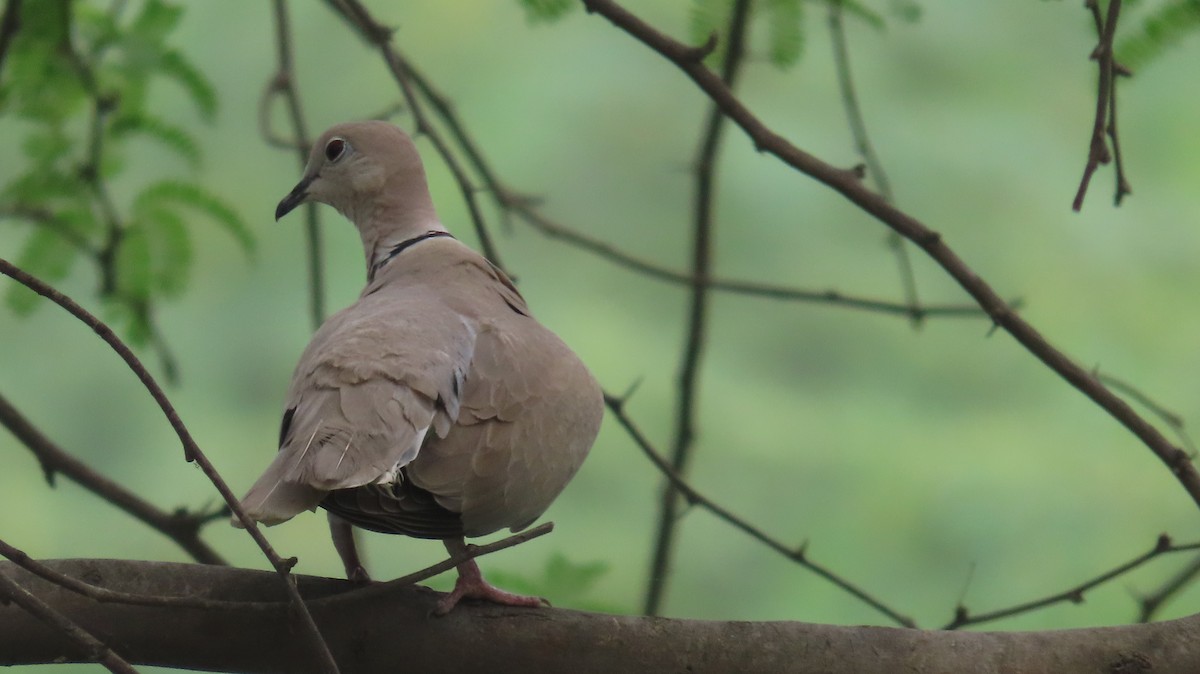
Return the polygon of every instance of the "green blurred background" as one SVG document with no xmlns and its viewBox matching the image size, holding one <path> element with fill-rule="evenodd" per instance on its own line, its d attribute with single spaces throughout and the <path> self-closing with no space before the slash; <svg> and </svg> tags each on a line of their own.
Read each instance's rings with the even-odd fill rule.
<svg viewBox="0 0 1200 674">
<path fill-rule="evenodd" d="M 980 319 L 930 319 L 916 331 L 902 318 L 834 307 L 715 295 L 702 371 L 698 439 L 690 480 L 703 492 L 786 542 L 808 542 L 809 555 L 929 627 L 949 621 L 958 600 L 980 612 L 1060 591 L 1148 549 L 1161 531 L 1187 541 L 1200 535 L 1195 506 L 1152 452 L 1012 341 Z M 891 21 L 883 32 L 849 20 L 853 67 L 867 121 L 902 208 L 924 221 L 1005 297 L 1024 299 L 1023 316 L 1079 362 L 1133 383 L 1190 422 L 1200 418 L 1200 266 L 1200 153 L 1199 41 L 1193 38 L 1120 85 L 1122 144 L 1135 195 L 1112 208 L 1112 168 L 1100 168 L 1081 214 L 1069 208 L 1084 162 L 1095 97 L 1094 32 L 1078 2 L 926 3 L 919 22 Z M 396 31 L 395 42 L 450 98 L 507 185 L 543 197 L 547 214 L 637 256 L 683 271 L 688 256 L 692 187 L 689 172 L 707 102 L 680 72 L 601 18 L 577 10 L 552 25 L 530 22 L 516 2 L 378 2 L 371 8 Z M 276 64 L 268 4 L 212 0 L 190 4 L 173 40 L 215 84 L 221 105 L 215 125 L 199 126 L 193 108 L 170 82 L 151 89 L 156 113 L 199 130 L 204 156 L 199 181 L 250 221 L 259 246 L 251 261 L 219 227 L 195 222 L 195 270 L 184 299 L 161 307 L 157 319 L 181 366 L 181 383 L 169 392 L 185 423 L 237 492 L 246 489 L 274 452 L 280 406 L 292 367 L 309 336 L 302 217 L 272 223 L 273 208 L 300 175 L 294 154 L 265 146 L 256 129 L 257 101 Z M 163 508 L 211 506 L 218 497 L 200 471 L 183 462 L 177 440 L 131 372 L 83 326 L 47 304 L 26 320 L 0 312 L 0 388 L 55 441 Z M 640 384 L 626 409 L 664 452 L 669 444 L 687 293 L 493 217 L 499 249 L 536 314 L 579 352 L 610 392 Z M 883 227 L 828 190 L 756 151 L 739 131 L 730 128 L 721 157 L 715 263 L 718 276 L 895 299 L 901 292 Z M 661 479 L 611 418 L 582 472 L 546 516 L 558 525 L 553 535 L 483 560 L 484 573 L 549 593 L 556 605 L 633 613 L 641 604 Z M 698 509 L 685 516 L 665 614 L 696 618 L 886 624 L 884 617 Z M 64 480 L 50 490 L 32 454 L 0 433 L 0 531 L 6 540 L 39 558 L 96 557 L 185 560 L 177 546 Z M 757 24 L 740 95 L 773 129 L 819 157 L 843 167 L 858 163 L 842 114 L 821 3 L 809 3 L 803 61 L 785 72 L 768 64 Z M 312 131 L 384 110 L 399 97 L 379 58 L 318 3 L 292 3 L 298 82 Z M 1088 594 L 1086 604 L 1055 607 L 989 626 L 1025 629 L 1111 624 L 1132 620 L 1138 594 L 1151 590 L 1189 560 L 1177 555 Z M 350 225 L 325 210 L 330 310 L 352 302 L 364 281 L 361 246 Z M 277 550 L 300 558 L 299 573 L 340 575 L 323 516 L 306 515 L 268 532 Z M 398 576 L 441 559 L 440 544 L 369 534 L 369 566 L 378 578 Z M 475 242 L 458 189 L 426 140 L 421 142 L 441 216 L 462 239 Z M 149 143 L 138 145 L 114 190 L 118 199 L 157 174 L 187 171 L 183 164 Z M 918 251 L 912 252 L 921 298 L 929 302 L 968 302 L 966 295 Z M 265 561 L 246 535 L 217 522 L 204 537 L 236 564 L 264 569 Z M 670 34 L 687 35 L 687 3 L 637 3 L 637 12 Z M 559 556 L 579 573 L 600 564 L 607 570 L 579 592 L 546 577 Z M 94 307 L 94 272 L 81 264 L 61 289 Z M 13 258 L 29 227 L 6 220 L 0 228 L 0 257 Z M 1193 588 L 1169 606 L 1163 618 L 1196 612 L 1200 593 Z"/>
</svg>

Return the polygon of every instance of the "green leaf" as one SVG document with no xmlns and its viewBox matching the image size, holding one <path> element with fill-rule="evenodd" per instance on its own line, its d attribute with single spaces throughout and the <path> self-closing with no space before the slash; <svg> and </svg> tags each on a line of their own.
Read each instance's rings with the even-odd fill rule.
<svg viewBox="0 0 1200 674">
<path fill-rule="evenodd" d="M 115 119 L 109 129 L 114 138 L 122 139 L 135 134 L 140 134 L 157 141 L 186 160 L 195 168 L 199 165 L 201 158 L 200 148 L 191 136 L 181 127 L 173 125 L 159 118 L 143 114 L 127 114 Z"/>
<path fill-rule="evenodd" d="M 531 577 L 524 574 L 508 573 L 501 570 L 489 570 L 489 578 L 498 585 L 515 592 L 547 597 L 558 603 L 599 611 L 620 612 L 616 607 L 585 597 L 609 570 L 608 564 L 602 561 L 577 563 L 571 561 L 560 553 L 554 553 L 548 560 L 540 577 Z"/>
<path fill-rule="evenodd" d="M 185 288 L 190 272 L 193 260 L 191 241 L 182 219 L 174 212 L 164 209 L 155 209 L 139 215 L 145 218 L 141 225 L 149 244 L 153 273 L 153 286 L 155 291 L 167 297 L 178 297 Z"/>
<path fill-rule="evenodd" d="M 142 191 L 135 200 L 134 209 L 139 212 L 149 212 L 174 204 L 186 206 L 206 215 L 225 227 L 241 245 L 248 255 L 254 252 L 255 241 L 247 225 L 235 211 L 218 198 L 197 185 L 173 180 L 164 180 L 153 184 Z"/>
<path fill-rule="evenodd" d="M 203 120 L 210 123 L 215 119 L 218 104 L 215 89 L 207 78 L 177 51 L 171 50 L 164 53 L 159 64 L 159 72 L 175 81 L 185 89 L 196 106 Z"/>
<path fill-rule="evenodd" d="M 49 201 L 62 199 L 86 202 L 87 188 L 78 178 L 65 175 L 53 167 L 44 167 L 29 171 L 17 177 L 4 187 L 3 194 L 6 200 L 27 205 L 44 204 Z"/>
<path fill-rule="evenodd" d="M 115 260 L 116 284 L 117 295 L 123 299 L 147 301 L 152 291 L 152 264 L 149 240 L 143 228 L 136 224 L 128 227 L 123 231 L 121 240 L 116 252 Z"/>
<path fill-rule="evenodd" d="M 890 13 L 902 21 L 909 23 L 917 23 L 921 18 L 924 10 L 916 0 L 891 0 L 889 7 Z"/>
<path fill-rule="evenodd" d="M 769 41 L 768 50 L 770 61 L 777 67 L 785 69 L 797 63 L 802 53 L 804 44 L 804 17 L 802 0 L 768 0 L 765 5 L 766 15 L 769 25 Z"/>
<path fill-rule="evenodd" d="M 21 145 L 23 153 L 37 165 L 47 166 L 68 155 L 73 148 L 73 140 L 65 134 L 59 125 L 44 125 L 29 132 L 22 141 Z"/>
<path fill-rule="evenodd" d="M 527 20 L 531 23 L 549 23 L 560 19 L 575 7 L 576 3 L 572 0 L 518 0 L 519 4 L 524 8 Z"/>
<path fill-rule="evenodd" d="M 66 277 L 78 252 L 76 248 L 48 227 L 37 227 L 33 231 L 17 259 L 16 265 L 41 280 L 51 284 Z M 39 295 L 20 284 L 11 284 L 6 293 L 6 303 L 17 315 L 27 315 L 38 305 Z"/>
<path fill-rule="evenodd" d="M 1115 47 L 1115 55 L 1121 64 L 1135 70 L 1139 69 L 1157 60 L 1186 37 L 1200 32 L 1200 0 L 1171 0 L 1156 9 L 1144 19 L 1139 31 L 1132 35 L 1122 39 Z"/>
<path fill-rule="evenodd" d="M 183 13 L 182 8 L 170 5 L 160 0 L 148 0 L 143 6 L 141 12 L 130 27 L 130 31 L 142 38 L 149 41 L 161 43 L 166 37 L 177 25 Z"/>
</svg>

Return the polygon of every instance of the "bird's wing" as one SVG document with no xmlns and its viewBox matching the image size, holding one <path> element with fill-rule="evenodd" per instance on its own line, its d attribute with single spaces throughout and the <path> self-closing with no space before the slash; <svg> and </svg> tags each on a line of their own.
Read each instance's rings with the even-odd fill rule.
<svg viewBox="0 0 1200 674">
<path fill-rule="evenodd" d="M 283 521 L 306 509 L 314 509 L 328 491 L 394 480 L 398 470 L 416 457 L 428 432 L 445 435 L 458 415 L 463 381 L 473 354 L 475 329 L 469 321 L 445 308 L 433 294 L 418 288 L 390 288 L 384 285 L 323 324 L 300 359 L 288 394 L 277 457 L 243 499 L 243 505 L 254 518 L 269 524 Z"/>
<path fill-rule="evenodd" d="M 555 335 L 530 316 L 524 302 L 500 271 L 483 269 L 493 275 L 490 282 L 480 282 L 480 291 L 471 296 L 476 305 L 464 311 L 478 318 L 478 332 L 455 426 L 449 434 L 431 439 L 419 459 L 405 469 L 415 484 L 435 495 L 439 504 L 461 514 L 466 535 L 481 535 L 505 527 L 520 528 L 529 524 L 545 510 L 581 465 L 598 429 L 604 406 L 598 384 L 572 351 Z"/>
</svg>

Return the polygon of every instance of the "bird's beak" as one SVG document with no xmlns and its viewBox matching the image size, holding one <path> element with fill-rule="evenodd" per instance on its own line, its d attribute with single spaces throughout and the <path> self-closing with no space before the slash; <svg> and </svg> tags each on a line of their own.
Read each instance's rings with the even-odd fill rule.
<svg viewBox="0 0 1200 674">
<path fill-rule="evenodd" d="M 275 212 L 275 219 L 278 220 L 293 210 L 299 205 L 307 200 L 308 196 L 308 188 L 313 181 L 317 176 L 315 174 L 305 177 L 300 181 L 284 199 L 279 202 Z"/>
</svg>

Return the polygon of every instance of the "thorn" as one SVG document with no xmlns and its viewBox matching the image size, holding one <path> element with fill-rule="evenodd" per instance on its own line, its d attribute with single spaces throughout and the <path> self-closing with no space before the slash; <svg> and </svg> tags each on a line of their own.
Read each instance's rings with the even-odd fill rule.
<svg viewBox="0 0 1200 674">
<path fill-rule="evenodd" d="M 291 571 L 298 562 L 298 558 L 294 556 L 279 561 L 276 568 L 282 573 L 290 573 Z"/>
<path fill-rule="evenodd" d="M 864 180 L 867 175 L 867 166 L 863 163 L 859 163 L 852 167 L 849 171 L 857 180 Z"/>
<path fill-rule="evenodd" d="M 699 46 L 688 48 L 683 54 L 682 59 L 689 62 L 699 63 L 709 56 L 716 49 L 718 42 L 718 35 L 716 31 L 712 31 L 704 44 Z"/>
<path fill-rule="evenodd" d="M 1168 534 L 1164 533 L 1157 538 L 1154 553 L 1162 553 L 1168 551 L 1172 546 L 1172 539 Z"/>
<path fill-rule="evenodd" d="M 1085 603 L 1085 599 L 1083 593 L 1080 591 L 1075 591 L 1068 596 L 1068 600 L 1072 603 L 1077 604 L 1081 604 Z"/>
<path fill-rule="evenodd" d="M 644 380 L 644 376 L 640 376 L 633 381 L 622 396 L 622 402 L 629 400 L 632 396 L 640 387 Z"/>
<path fill-rule="evenodd" d="M 805 539 L 791 554 L 792 558 L 798 561 L 805 561 L 806 557 L 807 549 L 809 545 L 809 540 Z"/>
</svg>

